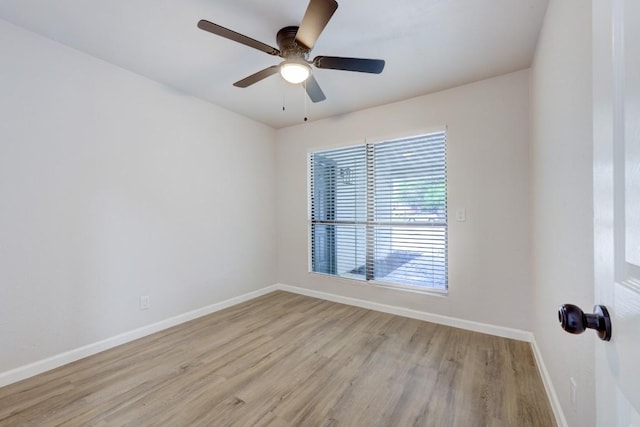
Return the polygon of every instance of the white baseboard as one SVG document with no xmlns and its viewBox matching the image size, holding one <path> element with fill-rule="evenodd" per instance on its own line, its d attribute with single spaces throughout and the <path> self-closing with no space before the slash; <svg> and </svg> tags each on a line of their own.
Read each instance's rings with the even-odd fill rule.
<svg viewBox="0 0 640 427">
<path fill-rule="evenodd" d="M 534 339 L 532 333 L 527 331 L 488 324 L 451 317 L 395 306 L 358 299 L 299 287 L 282 284 L 275 284 L 277 289 L 340 303 L 392 314 L 415 319 L 458 328 L 527 342 L 531 342 Z"/>
<path fill-rule="evenodd" d="M 568 427 L 568 424 L 561 406 L 556 392 L 553 386 L 550 375 L 545 365 L 542 355 L 535 339 L 535 337 L 532 338 L 531 345 L 536 362 L 548 397 L 557 423 L 559 427 Z"/>
<path fill-rule="evenodd" d="M 277 285 L 273 285 L 198 309 L 172 317 L 150 325 L 145 326 L 75 349 L 8 371 L 0 373 L 0 387 L 8 385 L 75 361 L 160 331 L 235 305 L 272 292 L 278 289 Z"/>
</svg>

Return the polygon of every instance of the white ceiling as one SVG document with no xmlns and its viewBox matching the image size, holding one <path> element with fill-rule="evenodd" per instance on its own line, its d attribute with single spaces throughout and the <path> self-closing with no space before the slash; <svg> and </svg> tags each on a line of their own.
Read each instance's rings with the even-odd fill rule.
<svg viewBox="0 0 640 427">
<path fill-rule="evenodd" d="M 303 122 L 305 107 L 310 121 L 413 97 L 529 67 L 531 63 L 548 0 L 338 0 L 339 7 L 314 47 L 310 57 L 322 55 L 386 59 L 385 71 L 379 75 L 314 68 L 315 75 L 327 97 L 326 101 L 314 104 L 307 99 L 302 87 L 285 84 L 279 75 L 274 75 L 246 89 L 232 87 L 233 83 L 263 68 L 279 63 L 280 59 L 196 28 L 197 20 L 206 19 L 276 47 L 275 35 L 281 27 L 298 25 L 307 7 L 307 0 L 54 0 L 0 0 L 0 18 L 126 69 L 277 128 Z"/>
</svg>

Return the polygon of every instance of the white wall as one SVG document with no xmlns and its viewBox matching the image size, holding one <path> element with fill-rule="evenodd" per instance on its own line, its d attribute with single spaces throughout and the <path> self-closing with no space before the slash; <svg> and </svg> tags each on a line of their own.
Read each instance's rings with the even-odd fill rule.
<svg viewBox="0 0 640 427">
<path fill-rule="evenodd" d="M 275 151 L 275 130 L 191 97 L 0 21 L 0 373 L 26 364 L 275 283 Z M 140 312 L 138 305 L 140 295 L 151 296 L 151 310 Z"/>
<path fill-rule="evenodd" d="M 594 333 L 572 336 L 559 329 L 556 311 L 562 303 L 574 303 L 589 311 L 594 305 L 593 270 L 592 114 L 591 84 L 591 2 L 582 0 L 551 0 L 539 41 L 531 78 L 531 106 L 532 202 L 533 210 L 532 223 L 535 297 L 533 331 L 568 423 L 572 426 L 589 426 L 595 423 L 594 360 Z M 577 410 L 572 409 L 570 398 L 569 377 L 574 377 L 578 387 Z"/>
<path fill-rule="evenodd" d="M 277 132 L 277 180 L 278 282 L 290 285 L 479 322 L 531 331 L 531 297 L 529 227 L 528 165 L 529 73 L 525 70 L 446 91 L 320 121 L 282 129 Z M 306 157 L 308 150 L 361 143 L 367 138 L 405 136 L 448 125 L 447 142 L 448 146 L 449 254 L 449 279 L 450 291 L 447 297 L 432 296 L 371 286 L 359 282 L 308 274 L 307 171 Z M 467 208 L 467 222 L 455 222 L 453 214 L 456 208 Z"/>
</svg>

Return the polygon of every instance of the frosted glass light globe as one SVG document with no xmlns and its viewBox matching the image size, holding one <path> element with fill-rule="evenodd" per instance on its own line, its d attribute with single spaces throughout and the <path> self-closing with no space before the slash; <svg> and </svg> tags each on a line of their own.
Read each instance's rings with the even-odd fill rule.
<svg viewBox="0 0 640 427">
<path fill-rule="evenodd" d="M 301 83 L 305 81 L 311 74 L 311 70 L 308 64 L 301 62 L 286 60 L 280 66 L 280 73 L 285 80 L 290 83 L 295 84 Z"/>
</svg>

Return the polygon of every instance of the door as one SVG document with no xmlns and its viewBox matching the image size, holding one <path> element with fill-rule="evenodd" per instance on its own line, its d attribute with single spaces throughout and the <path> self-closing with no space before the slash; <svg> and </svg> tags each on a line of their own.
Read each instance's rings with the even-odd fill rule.
<svg viewBox="0 0 640 427">
<path fill-rule="evenodd" d="M 595 358 L 597 426 L 640 426 L 640 110 L 640 0 L 592 0 L 593 14 L 593 83 L 594 147 L 594 200 L 595 298 L 597 303 L 607 306 L 612 317 L 612 338 L 610 342 L 597 342 Z"/>
</svg>

